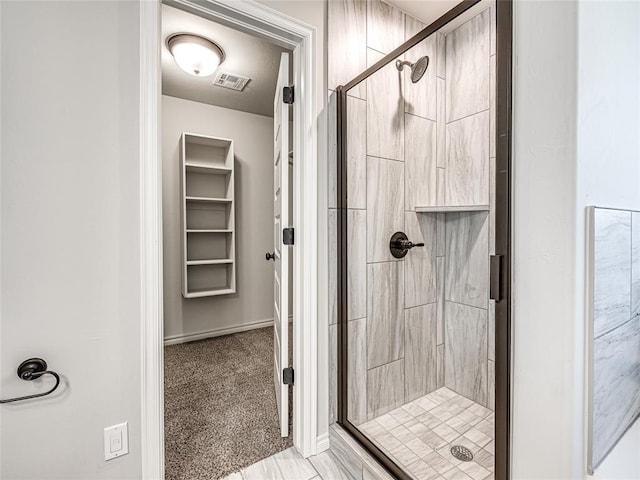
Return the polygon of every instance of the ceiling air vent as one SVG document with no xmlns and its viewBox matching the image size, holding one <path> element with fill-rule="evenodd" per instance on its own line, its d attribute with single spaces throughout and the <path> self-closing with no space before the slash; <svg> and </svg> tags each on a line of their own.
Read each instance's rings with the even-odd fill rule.
<svg viewBox="0 0 640 480">
<path fill-rule="evenodd" d="M 217 73 L 213 83 L 213 85 L 231 89 L 238 91 L 242 91 L 250 80 L 249 78 L 238 75 L 224 72 Z"/>
</svg>

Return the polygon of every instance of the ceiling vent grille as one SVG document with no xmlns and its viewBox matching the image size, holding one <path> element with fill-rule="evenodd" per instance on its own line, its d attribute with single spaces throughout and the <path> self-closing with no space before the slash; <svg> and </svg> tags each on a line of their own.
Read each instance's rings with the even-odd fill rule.
<svg viewBox="0 0 640 480">
<path fill-rule="evenodd" d="M 213 85 L 231 89 L 238 91 L 242 91 L 250 80 L 249 78 L 234 74 L 226 72 L 218 72 L 214 80 Z"/>
</svg>

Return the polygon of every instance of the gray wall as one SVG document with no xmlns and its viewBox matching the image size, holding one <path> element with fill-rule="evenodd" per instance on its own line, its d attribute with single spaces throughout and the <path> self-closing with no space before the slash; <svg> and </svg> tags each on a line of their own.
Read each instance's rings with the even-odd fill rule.
<svg viewBox="0 0 640 480">
<path fill-rule="evenodd" d="M 273 251 L 273 152 L 273 118 L 218 107 L 163 95 L 162 102 L 163 200 L 164 318 L 165 338 L 216 331 L 273 319 L 273 263 L 265 260 L 264 253 Z M 226 138 L 234 140 L 235 168 L 236 257 L 237 294 L 184 300 L 181 294 L 181 262 L 180 237 L 182 230 L 180 222 L 179 140 L 183 131 Z"/>
<path fill-rule="evenodd" d="M 42 391 L 51 381 L 44 379 L 31 384 L 18 380 L 14 371 L 21 360 L 40 355 L 63 377 L 61 389 L 51 397 L 1 407 L 2 479 L 136 479 L 141 477 L 140 396 L 140 306 L 138 106 L 139 102 L 138 2 L 1 2 L 2 165 L 1 328 L 1 397 Z M 103 457 L 103 427 L 129 421 L 129 455 L 106 463 Z"/>
</svg>

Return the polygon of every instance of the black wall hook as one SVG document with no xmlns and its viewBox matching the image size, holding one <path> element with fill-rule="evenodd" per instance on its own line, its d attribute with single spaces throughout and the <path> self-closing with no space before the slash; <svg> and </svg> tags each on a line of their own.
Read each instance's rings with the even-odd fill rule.
<svg viewBox="0 0 640 480">
<path fill-rule="evenodd" d="M 38 358 L 31 358 L 22 362 L 17 369 L 17 374 L 20 379 L 27 381 L 32 381 L 44 375 L 51 375 L 56 379 L 56 383 L 49 391 L 42 393 L 13 398 L 4 400 L 0 400 L 0 404 L 9 403 L 30 399 L 41 397 L 48 395 L 55 391 L 58 387 L 60 383 L 60 377 L 56 372 L 47 370 L 47 364 L 45 360 Z"/>
</svg>

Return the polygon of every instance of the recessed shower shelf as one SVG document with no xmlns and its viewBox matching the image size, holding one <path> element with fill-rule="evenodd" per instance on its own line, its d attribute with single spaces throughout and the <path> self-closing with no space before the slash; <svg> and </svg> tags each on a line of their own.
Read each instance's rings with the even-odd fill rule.
<svg viewBox="0 0 640 480">
<path fill-rule="evenodd" d="M 488 205 L 471 205 L 469 206 L 424 206 L 420 207 L 418 205 L 415 209 L 416 213 L 442 213 L 465 212 L 480 212 L 484 211 L 488 212 L 490 209 Z"/>
</svg>

